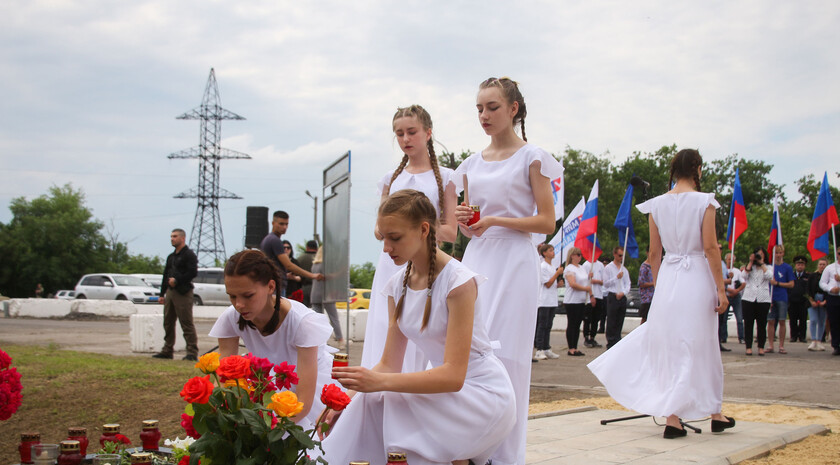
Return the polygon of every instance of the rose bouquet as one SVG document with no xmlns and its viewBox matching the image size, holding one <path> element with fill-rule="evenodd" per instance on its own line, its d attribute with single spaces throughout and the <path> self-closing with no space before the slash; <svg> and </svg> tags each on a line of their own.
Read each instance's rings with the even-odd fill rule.
<svg viewBox="0 0 840 465">
<path fill-rule="evenodd" d="M 290 419 L 303 410 L 303 403 L 298 401 L 296 394 L 288 389 L 299 381 L 292 365 L 285 363 L 274 365 L 266 359 L 251 355 L 220 358 L 219 353 L 211 352 L 201 357 L 195 365 L 206 375 L 188 379 L 180 395 L 189 403 L 182 418 L 182 423 L 188 434 L 197 440 L 189 445 L 190 465 L 209 464 L 302 465 L 317 463 L 306 455 L 306 451 L 321 446 L 309 433 Z"/>
<path fill-rule="evenodd" d="M 11 366 L 12 358 L 4 351 L 0 349 L 0 421 L 7 420 L 17 411 L 21 404 L 22 398 L 22 385 L 20 381 L 21 377 L 16 368 Z"/>
</svg>

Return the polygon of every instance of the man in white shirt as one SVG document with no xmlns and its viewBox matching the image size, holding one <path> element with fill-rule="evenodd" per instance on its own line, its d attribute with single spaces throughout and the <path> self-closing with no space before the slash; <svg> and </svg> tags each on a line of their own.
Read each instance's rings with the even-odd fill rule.
<svg viewBox="0 0 840 465">
<path fill-rule="evenodd" d="M 604 264 L 597 260 L 593 263 L 587 262 L 581 266 L 589 273 L 592 292 L 589 303 L 585 306 L 583 331 L 584 337 L 584 345 L 587 347 L 603 347 L 595 339 L 601 316 L 604 312 L 603 308 L 602 273 L 604 268 Z"/>
<path fill-rule="evenodd" d="M 830 325 L 831 337 L 831 344 L 834 349 L 833 355 L 837 356 L 840 355 L 840 264 L 837 263 L 840 258 L 840 246 L 835 250 L 837 258 L 834 263 L 827 266 L 824 270 L 819 283 L 820 287 L 826 294 L 826 314 Z"/>
<path fill-rule="evenodd" d="M 603 277 L 603 292 L 605 296 L 605 303 L 607 314 L 606 328 L 607 350 L 621 340 L 621 334 L 626 313 L 627 301 L 627 295 L 630 291 L 631 283 L 627 269 L 622 264 L 624 253 L 624 247 L 618 246 L 613 249 L 613 261 L 606 265 L 602 273 Z"/>
</svg>

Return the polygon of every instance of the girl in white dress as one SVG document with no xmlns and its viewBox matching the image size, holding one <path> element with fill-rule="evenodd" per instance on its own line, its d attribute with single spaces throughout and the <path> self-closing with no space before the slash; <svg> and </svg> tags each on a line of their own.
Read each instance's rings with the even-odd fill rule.
<svg viewBox="0 0 840 465">
<path fill-rule="evenodd" d="M 304 404 L 303 410 L 291 419 L 305 429 L 313 428 L 324 405 L 320 401 L 320 393 L 323 385 L 331 382 L 330 373 L 332 358 L 325 344 L 332 331 L 326 317 L 313 311 L 299 302 L 276 296 L 277 282 L 282 282 L 277 267 L 259 250 L 244 250 L 230 257 L 225 266 L 225 287 L 232 303 L 217 320 L 208 335 L 218 338 L 219 352 L 221 357 L 238 354 L 240 338 L 254 356 L 267 359 L 274 364 L 285 362 L 294 366 L 300 382 L 290 387 Z"/>
<path fill-rule="evenodd" d="M 324 457 L 330 464 L 343 464 L 363 459 L 373 464 L 385 465 L 387 452 L 405 452 L 411 465 L 485 463 L 499 442 L 508 434 L 514 423 L 514 404 L 512 387 L 503 366 L 493 353 L 482 319 L 482 308 L 476 301 L 479 285 L 484 279 L 436 247 L 436 212 L 428 198 L 418 191 L 404 190 L 392 194 L 379 209 L 378 228 L 384 239 L 384 250 L 398 265 L 407 264 L 403 271 L 392 277 L 384 291 L 388 298 L 390 321 L 385 349 L 379 362 L 372 370 L 364 367 L 333 368 L 333 374 L 354 399 L 343 413 L 330 412 L 325 419 L 331 426 L 323 443 Z M 429 358 L 431 368 L 420 372 L 400 373 L 407 340 L 413 341 Z"/>
<path fill-rule="evenodd" d="M 712 432 L 720 432 L 735 425 L 735 419 L 721 415 L 723 388 L 723 369 L 719 350 L 717 314 L 726 310 L 728 305 L 722 273 L 721 259 L 715 232 L 715 209 L 720 206 L 711 193 L 699 193 L 702 159 L 696 150 L 684 149 L 677 153 L 671 163 L 671 179 L 676 178 L 676 185 L 671 191 L 636 206 L 640 211 L 649 215 L 650 241 L 649 257 L 656 291 L 653 296 L 647 322 L 588 365 L 614 399 L 629 409 L 653 416 L 668 416 L 663 436 L 667 439 L 686 436 L 680 418 L 697 419 L 712 415 Z M 662 247 L 667 253 L 662 261 Z"/>
<path fill-rule="evenodd" d="M 463 262 L 466 266 L 487 276 L 489 285 L 480 287 L 479 296 L 487 311 L 486 323 L 491 340 L 500 342 L 500 349 L 497 353 L 508 372 L 516 394 L 516 426 L 492 457 L 494 465 L 523 464 L 525 460 L 526 433 L 531 366 L 532 336 L 536 323 L 539 289 L 539 257 L 530 238 L 530 233 L 552 234 L 556 228 L 551 181 L 562 176 L 563 166 L 546 151 L 526 142 L 524 127 L 526 109 L 524 100 L 516 82 L 508 78 L 491 78 L 480 84 L 476 104 L 480 124 L 491 140 L 487 148 L 467 158 L 456 170 L 454 179 L 457 189 L 463 189 L 463 177 L 467 174 L 469 203 L 479 206 L 481 219 L 470 226 L 465 225 L 474 212 L 466 204 L 456 207 L 456 215 L 461 232 L 472 238 L 465 251 Z M 514 131 L 515 124 L 521 128 L 521 139 Z"/>
<path fill-rule="evenodd" d="M 392 193 L 402 189 L 413 189 L 424 193 L 434 205 L 441 224 L 438 233 L 438 240 L 449 242 L 454 241 L 456 233 L 454 211 L 457 201 L 454 184 L 450 183 L 453 171 L 449 168 L 439 167 L 433 146 L 432 121 L 428 112 L 418 104 L 403 108 L 399 108 L 394 116 L 392 125 L 395 136 L 404 154 L 398 167 L 388 172 L 378 183 L 378 193 L 383 201 Z M 373 281 L 361 363 L 363 367 L 371 368 L 379 362 L 384 348 L 388 327 L 387 300 L 382 294 L 382 289 L 392 276 L 402 270 L 403 266 L 397 266 L 384 251 L 380 256 Z M 427 360 L 416 348 L 413 343 L 409 342 L 404 363 L 404 371 L 419 371 L 425 369 Z M 377 239 L 382 240 L 380 233 L 375 231 Z"/>
</svg>

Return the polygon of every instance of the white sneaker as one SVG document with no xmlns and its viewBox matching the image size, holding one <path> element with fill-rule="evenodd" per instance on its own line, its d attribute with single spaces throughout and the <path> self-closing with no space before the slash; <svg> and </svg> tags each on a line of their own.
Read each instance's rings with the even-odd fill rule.
<svg viewBox="0 0 840 465">
<path fill-rule="evenodd" d="M 549 357 L 545 354 L 545 351 L 539 350 L 538 350 L 534 356 L 533 358 L 536 360 L 545 360 Z"/>
<path fill-rule="evenodd" d="M 807 350 L 812 351 L 816 351 L 816 341 L 811 341 L 811 342 L 807 348 Z"/>
<path fill-rule="evenodd" d="M 552 359 L 556 359 L 560 357 L 559 355 L 553 352 L 549 349 L 548 350 L 544 350 L 543 353 L 546 357 Z"/>
<path fill-rule="evenodd" d="M 817 350 L 820 351 L 825 351 L 825 346 L 821 343 L 818 342 L 817 345 Z"/>
</svg>

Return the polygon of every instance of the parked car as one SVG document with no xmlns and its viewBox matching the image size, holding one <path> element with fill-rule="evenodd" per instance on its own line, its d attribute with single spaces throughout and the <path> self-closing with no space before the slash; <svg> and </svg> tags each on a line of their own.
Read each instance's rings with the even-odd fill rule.
<svg viewBox="0 0 840 465">
<path fill-rule="evenodd" d="M 151 287 L 159 290 L 161 286 L 162 282 L 163 276 L 162 274 L 144 274 L 136 273 L 131 275 L 138 277 Z"/>
<path fill-rule="evenodd" d="M 371 289 L 349 289 L 349 309 L 368 309 L 370 304 Z M 336 303 L 336 308 L 347 309 L 347 302 L 341 301 Z"/>
<path fill-rule="evenodd" d="M 75 287 L 76 299 L 86 299 L 129 300 L 135 303 L 156 303 L 159 298 L 159 289 L 151 287 L 138 277 L 122 274 L 101 273 L 84 275 Z"/>
<path fill-rule="evenodd" d="M 224 284 L 224 268 L 213 267 L 211 268 L 199 268 L 197 276 L 193 281 L 194 289 L 194 305 L 230 305 L 231 303 Z"/>
<path fill-rule="evenodd" d="M 54 296 L 55 299 L 67 300 L 71 300 L 75 299 L 76 295 L 76 294 L 74 290 L 59 290 Z"/>
</svg>

